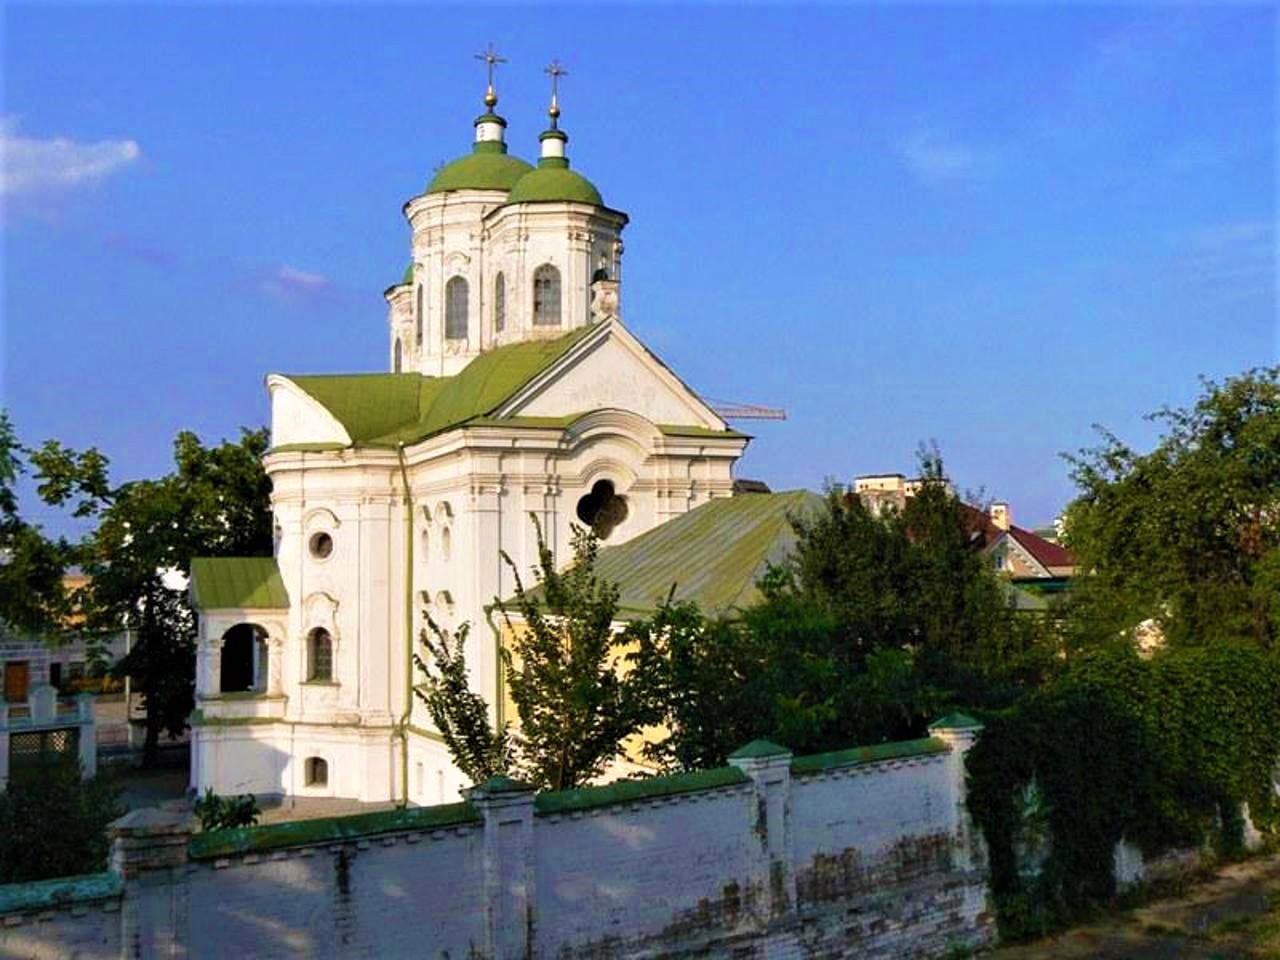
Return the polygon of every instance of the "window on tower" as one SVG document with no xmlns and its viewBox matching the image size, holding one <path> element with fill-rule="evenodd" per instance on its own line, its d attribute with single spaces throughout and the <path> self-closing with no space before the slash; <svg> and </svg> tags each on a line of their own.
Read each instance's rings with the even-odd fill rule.
<svg viewBox="0 0 1280 960">
<path fill-rule="evenodd" d="M 424 318 L 424 289 L 420 284 L 417 289 L 416 300 L 415 327 L 416 343 L 420 348 L 423 342 Z"/>
<path fill-rule="evenodd" d="M 448 281 L 445 292 L 446 298 L 445 337 L 450 340 L 466 340 L 468 333 L 468 284 L 465 278 L 455 276 Z"/>
<path fill-rule="evenodd" d="M 499 272 L 495 278 L 494 299 L 494 330 L 500 332 L 505 328 L 505 278 L 503 273 Z"/>
<path fill-rule="evenodd" d="M 397 338 L 394 345 L 393 366 L 393 372 L 400 373 L 402 369 L 402 345 L 400 339 Z"/>
<path fill-rule="evenodd" d="M 534 307 L 533 324 L 537 326 L 555 326 L 560 324 L 561 304 L 560 277 L 559 271 L 551 264 L 543 264 L 535 270 L 533 283 L 534 293 Z"/>
<path fill-rule="evenodd" d="M 332 678 L 332 642 L 331 635 L 323 628 L 315 628 L 308 636 L 308 663 L 307 680 L 311 682 L 330 682 Z"/>
</svg>

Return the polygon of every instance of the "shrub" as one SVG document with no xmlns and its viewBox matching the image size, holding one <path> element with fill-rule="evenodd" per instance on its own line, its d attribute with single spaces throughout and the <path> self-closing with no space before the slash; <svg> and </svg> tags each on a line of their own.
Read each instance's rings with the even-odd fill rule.
<svg viewBox="0 0 1280 960">
<path fill-rule="evenodd" d="M 78 761 L 59 760 L 28 769 L 0 795 L 0 883 L 16 883 L 105 871 L 110 848 L 108 825 L 124 813 L 119 803 L 120 789 L 107 772 L 84 779 Z"/>
<path fill-rule="evenodd" d="M 202 831 L 206 832 L 224 829 L 256 825 L 261 813 L 252 794 L 245 794 L 233 797 L 224 797 L 216 794 L 210 787 L 203 797 L 196 801 L 194 811 L 200 821 Z"/>
</svg>

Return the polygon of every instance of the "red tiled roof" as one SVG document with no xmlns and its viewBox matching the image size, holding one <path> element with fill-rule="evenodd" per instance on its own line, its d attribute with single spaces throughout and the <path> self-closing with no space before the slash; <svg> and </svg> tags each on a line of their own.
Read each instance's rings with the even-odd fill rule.
<svg viewBox="0 0 1280 960">
<path fill-rule="evenodd" d="M 1017 542 L 1040 563 L 1048 568 L 1057 567 L 1071 567 L 1075 565 L 1074 556 L 1068 550 L 1016 525 L 1011 525 L 1010 533 Z"/>
<path fill-rule="evenodd" d="M 1074 558 L 1070 551 L 1030 531 L 1012 524 L 1008 533 L 1017 543 L 1039 563 L 1047 568 L 1058 567 L 1073 567 L 1075 563 Z M 1005 531 L 998 527 L 985 512 L 968 504 L 961 503 L 960 508 L 963 516 L 982 537 L 984 549 L 992 545 Z"/>
</svg>

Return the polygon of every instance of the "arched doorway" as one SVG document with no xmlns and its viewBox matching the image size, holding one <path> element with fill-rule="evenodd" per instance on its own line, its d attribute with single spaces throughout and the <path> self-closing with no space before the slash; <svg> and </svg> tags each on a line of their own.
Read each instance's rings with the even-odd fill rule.
<svg viewBox="0 0 1280 960">
<path fill-rule="evenodd" d="M 252 692 L 265 690 L 267 674 L 267 635 L 265 630 L 256 624 L 242 623 L 234 626 L 224 633 L 222 640 L 220 686 L 220 693 Z"/>
</svg>

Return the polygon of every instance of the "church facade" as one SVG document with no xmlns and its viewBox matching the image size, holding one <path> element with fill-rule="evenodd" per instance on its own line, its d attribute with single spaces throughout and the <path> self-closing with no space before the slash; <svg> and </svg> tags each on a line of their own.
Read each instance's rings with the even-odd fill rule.
<svg viewBox="0 0 1280 960">
<path fill-rule="evenodd" d="M 606 205 L 596 187 L 570 167 L 554 93 L 536 167 L 509 154 L 491 83 L 470 153 L 443 167 L 403 209 L 411 230 L 412 263 L 388 291 L 388 372 L 345 375 L 269 375 L 272 445 L 267 455 L 277 544 L 274 557 L 199 559 L 193 564 L 191 590 L 199 621 L 195 712 L 192 718 L 191 786 L 199 791 L 320 796 L 430 804 L 451 801 L 465 784 L 412 688 L 421 679 L 412 661 L 427 612 L 448 629 L 470 624 L 467 654 L 474 685 L 494 705 L 502 694 L 494 599 L 511 595 L 514 580 L 503 554 L 525 575 L 537 564 L 535 516 L 556 556 L 567 556 L 572 524 L 591 525 L 607 544 L 620 544 L 733 491 L 733 467 L 748 442 L 655 356 L 621 321 L 624 214 Z"/>
</svg>

